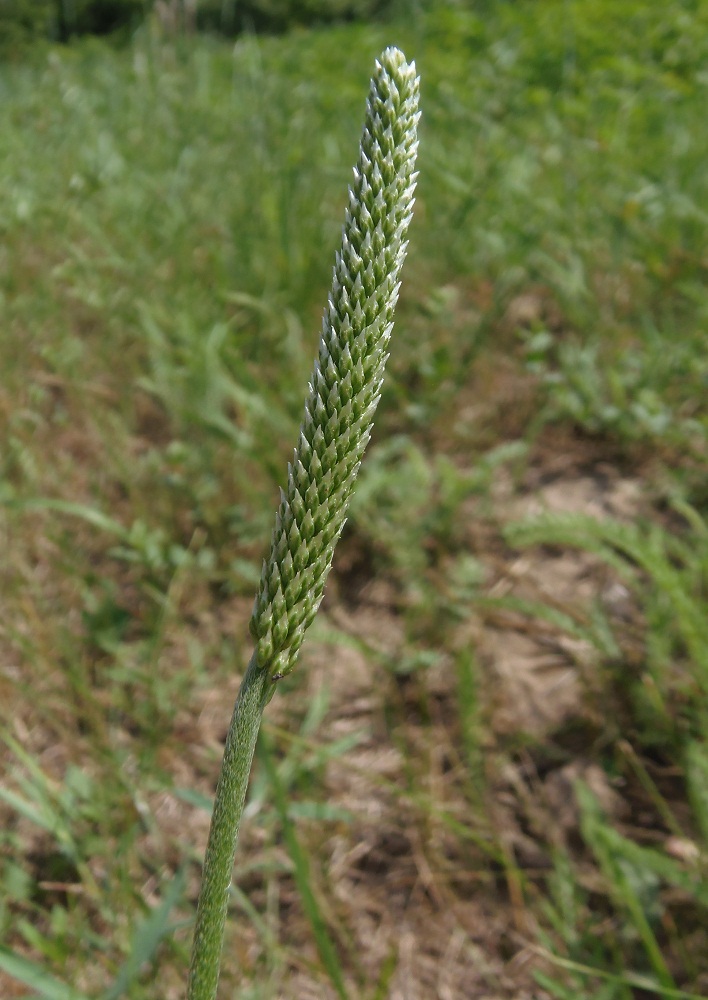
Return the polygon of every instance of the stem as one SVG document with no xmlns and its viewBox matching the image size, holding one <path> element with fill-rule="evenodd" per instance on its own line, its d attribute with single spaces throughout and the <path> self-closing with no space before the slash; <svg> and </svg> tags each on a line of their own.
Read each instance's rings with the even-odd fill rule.
<svg viewBox="0 0 708 1000">
<path fill-rule="evenodd" d="M 263 711 L 275 688 L 266 671 L 258 666 L 255 654 L 251 658 L 238 695 L 227 737 L 216 793 L 203 871 L 198 905 L 187 996 L 187 1000 L 215 1000 L 217 989 L 227 907 L 239 829 L 254 751 Z"/>
<path fill-rule="evenodd" d="M 407 249 L 406 235 L 411 218 L 415 191 L 419 84 L 414 63 L 407 64 L 401 50 L 391 47 L 384 50 L 371 82 L 358 162 L 348 200 L 340 252 L 336 255 L 332 286 L 322 323 L 322 333 L 298 441 L 275 520 L 269 557 L 265 560 L 249 629 L 257 645 L 239 691 L 228 735 L 216 794 L 198 906 L 187 1000 L 216 1000 L 228 897 L 238 834 L 254 750 L 263 711 L 274 691 L 275 682 L 293 669 L 306 630 L 316 615 L 362 457 L 371 433 L 374 413 L 378 405 L 400 283 L 398 279 Z M 334 969 L 332 951 L 324 945 L 323 958 Z M 345 994 L 341 975 L 332 976 L 341 996 Z M 319 945 L 325 940 L 314 923 Z M 305 904 L 315 899 L 303 892 Z"/>
</svg>

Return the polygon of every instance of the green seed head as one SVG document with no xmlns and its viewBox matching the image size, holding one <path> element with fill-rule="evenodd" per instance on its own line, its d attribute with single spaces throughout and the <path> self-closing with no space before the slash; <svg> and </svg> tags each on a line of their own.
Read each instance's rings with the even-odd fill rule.
<svg viewBox="0 0 708 1000">
<path fill-rule="evenodd" d="M 366 118 L 347 208 L 341 248 L 336 257 L 332 287 L 324 315 L 318 356 L 315 362 L 299 438 L 278 509 L 268 558 L 265 562 L 250 624 L 259 665 L 277 679 L 291 671 L 306 631 L 320 605 L 335 546 L 343 527 L 353 486 L 371 431 L 374 413 L 379 400 L 399 287 L 399 274 L 407 249 L 406 235 L 412 214 L 415 190 L 419 83 L 414 63 L 408 64 L 399 49 L 387 48 L 377 62 L 367 102 Z"/>
</svg>

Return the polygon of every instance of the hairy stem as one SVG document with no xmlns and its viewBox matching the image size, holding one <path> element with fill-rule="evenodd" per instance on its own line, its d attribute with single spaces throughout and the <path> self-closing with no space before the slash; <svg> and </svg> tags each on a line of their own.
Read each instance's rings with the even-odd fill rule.
<svg viewBox="0 0 708 1000">
<path fill-rule="evenodd" d="M 259 668 L 254 653 L 249 664 L 238 695 L 226 741 L 223 760 L 215 798 L 198 905 L 187 1000 L 212 1000 L 216 995 L 228 899 L 240 823 L 244 805 L 253 756 L 263 711 L 272 694 L 273 684 L 267 672 Z"/>
</svg>

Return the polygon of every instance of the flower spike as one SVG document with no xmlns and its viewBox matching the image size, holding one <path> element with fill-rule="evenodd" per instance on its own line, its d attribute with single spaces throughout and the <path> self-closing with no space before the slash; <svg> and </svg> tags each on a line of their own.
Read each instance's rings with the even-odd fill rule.
<svg viewBox="0 0 708 1000">
<path fill-rule="evenodd" d="M 324 315 L 319 350 L 310 382 L 300 434 L 277 515 L 268 558 L 264 562 L 249 629 L 256 643 L 256 661 L 275 681 L 291 672 L 306 631 L 321 603 L 337 540 L 343 529 L 354 482 L 370 435 L 381 388 L 400 284 L 398 278 L 407 250 L 406 236 L 412 215 L 416 175 L 419 82 L 414 63 L 407 64 L 400 50 L 390 47 L 381 55 L 372 78 L 358 160 L 350 190 L 340 251 L 336 255 L 332 285 Z"/>
</svg>

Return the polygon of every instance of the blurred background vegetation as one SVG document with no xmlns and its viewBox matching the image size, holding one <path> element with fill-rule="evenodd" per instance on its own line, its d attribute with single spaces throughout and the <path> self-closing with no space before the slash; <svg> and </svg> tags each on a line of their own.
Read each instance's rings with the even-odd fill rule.
<svg viewBox="0 0 708 1000">
<path fill-rule="evenodd" d="M 369 20 L 399 14 L 409 5 L 409 0 L 4 0 L 0 12 L 0 35 L 6 52 L 11 46 L 24 45 L 41 39 L 64 42 L 73 37 L 89 34 L 105 35 L 133 30 L 153 12 L 165 20 L 229 36 L 245 31 L 284 32 L 296 26 L 329 24 L 342 21 Z M 421 8 L 423 3 L 419 0 L 414 6 Z"/>
<path fill-rule="evenodd" d="M 708 5 L 697 0 L 404 0 L 352 2 L 0 0 L 0 997 L 163 999 L 181 997 L 209 811 L 230 709 L 248 653 L 247 623 L 280 485 L 296 434 L 338 240 L 373 58 L 391 42 L 416 61 L 422 77 L 420 184 L 384 396 L 322 611 L 296 670 L 268 708 L 238 858 L 223 980 L 223 997 L 473 998 L 692 998 L 708 996 L 708 398 L 706 210 L 708 203 Z"/>
</svg>

